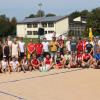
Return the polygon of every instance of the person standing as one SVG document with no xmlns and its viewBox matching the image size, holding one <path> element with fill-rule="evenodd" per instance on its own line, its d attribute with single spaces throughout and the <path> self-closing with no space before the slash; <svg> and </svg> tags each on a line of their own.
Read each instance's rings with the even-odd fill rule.
<svg viewBox="0 0 100 100">
<path fill-rule="evenodd" d="M 66 42 L 66 51 L 67 49 L 70 53 L 71 51 L 71 42 L 69 38 L 68 38 Z"/>
<path fill-rule="evenodd" d="M 12 43 L 11 38 L 12 37 L 8 36 L 7 41 L 8 41 L 8 45 L 10 50 L 10 55 L 9 55 L 11 58 L 11 53 Z"/>
<path fill-rule="evenodd" d="M 46 57 L 46 55 L 50 54 L 49 53 L 49 46 L 48 48 L 49 44 L 47 40 L 45 39 L 47 38 L 44 38 L 42 43 L 43 47 L 43 56 Z"/>
<path fill-rule="evenodd" d="M 77 47 L 77 43 L 75 37 L 72 37 L 70 44 L 71 44 L 71 52 L 74 52 L 74 54 L 77 50 L 76 45 Z"/>
<path fill-rule="evenodd" d="M 19 56 L 21 60 L 24 58 L 25 52 L 25 42 L 23 42 L 23 38 L 20 38 L 20 40 L 18 44 L 19 50 Z"/>
<path fill-rule="evenodd" d="M 12 44 L 12 57 L 14 57 L 18 58 L 18 45 L 16 39 L 14 37 L 14 42 Z"/>
<path fill-rule="evenodd" d="M 56 40 L 56 37 L 52 37 L 52 42 L 51 40 L 49 44 L 51 55 L 51 56 L 54 60 L 58 47 L 58 44 Z"/>
<path fill-rule="evenodd" d="M 5 43 L 3 47 L 3 56 L 6 57 L 7 61 L 9 62 L 10 50 L 7 39 L 6 38 Z"/>
<path fill-rule="evenodd" d="M 0 38 L 0 62 L 3 58 L 3 49 L 2 40 Z"/>
<path fill-rule="evenodd" d="M 62 36 L 60 36 L 60 38 L 58 40 L 58 48 L 61 54 L 64 55 L 64 39 L 63 41 Z"/>
</svg>

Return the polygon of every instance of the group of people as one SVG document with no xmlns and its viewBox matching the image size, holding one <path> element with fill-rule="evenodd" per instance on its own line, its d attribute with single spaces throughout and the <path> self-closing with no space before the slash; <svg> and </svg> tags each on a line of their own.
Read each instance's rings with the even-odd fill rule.
<svg viewBox="0 0 100 100">
<path fill-rule="evenodd" d="M 52 69 L 71 68 L 100 68 L 100 40 L 98 37 L 94 37 L 93 40 L 92 40 L 85 38 L 81 38 L 77 39 L 74 37 L 66 37 L 67 40 L 62 39 L 62 37 L 61 35 L 58 39 L 54 36 L 53 36 L 51 41 L 47 41 L 46 37 L 45 39 L 44 37 L 43 40 L 37 43 L 33 43 L 31 38 L 28 44 L 26 44 L 23 40 L 23 38 L 14 38 L 13 41 L 9 38 L 11 37 L 9 35 L 5 40 L 3 43 L 1 39 L 0 42 L 0 72 L 3 73 L 10 72 L 8 73 L 14 72 L 18 72 L 23 71 L 24 73 L 27 71 L 37 70 L 42 71 L 48 71 Z"/>
</svg>

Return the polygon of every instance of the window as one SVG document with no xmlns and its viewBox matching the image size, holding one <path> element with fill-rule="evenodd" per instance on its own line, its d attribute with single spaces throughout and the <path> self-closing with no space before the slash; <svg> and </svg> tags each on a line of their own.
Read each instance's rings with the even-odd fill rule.
<svg viewBox="0 0 100 100">
<path fill-rule="evenodd" d="M 27 35 L 32 35 L 32 31 L 27 31 Z"/>
<path fill-rule="evenodd" d="M 47 34 L 47 31 L 45 31 L 45 34 Z"/>
<path fill-rule="evenodd" d="M 33 31 L 33 35 L 37 35 L 37 31 Z"/>
<path fill-rule="evenodd" d="M 48 31 L 49 34 L 55 32 L 53 31 Z"/>
<path fill-rule="evenodd" d="M 33 25 L 34 28 L 38 27 L 38 25 L 39 24 L 35 23 Z"/>
<path fill-rule="evenodd" d="M 43 27 L 47 27 L 47 23 L 43 23 L 42 25 Z"/>
<path fill-rule="evenodd" d="M 54 27 L 54 23 L 53 22 L 49 22 L 48 25 L 48 27 Z"/>
<path fill-rule="evenodd" d="M 32 24 L 27 24 L 27 28 L 32 28 Z"/>
</svg>

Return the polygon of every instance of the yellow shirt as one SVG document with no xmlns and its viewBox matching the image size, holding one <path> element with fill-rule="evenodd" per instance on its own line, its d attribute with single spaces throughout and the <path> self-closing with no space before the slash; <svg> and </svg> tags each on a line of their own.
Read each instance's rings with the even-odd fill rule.
<svg viewBox="0 0 100 100">
<path fill-rule="evenodd" d="M 57 51 L 57 46 L 59 44 L 55 41 L 51 41 L 49 45 L 50 47 L 50 51 Z"/>
</svg>

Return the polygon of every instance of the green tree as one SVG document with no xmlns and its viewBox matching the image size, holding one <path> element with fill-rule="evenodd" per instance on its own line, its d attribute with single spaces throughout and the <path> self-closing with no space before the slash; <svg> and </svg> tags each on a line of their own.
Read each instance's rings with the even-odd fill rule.
<svg viewBox="0 0 100 100">
<path fill-rule="evenodd" d="M 50 13 L 49 13 L 45 15 L 47 16 L 46 17 L 56 16 L 56 14 Z"/>
</svg>

